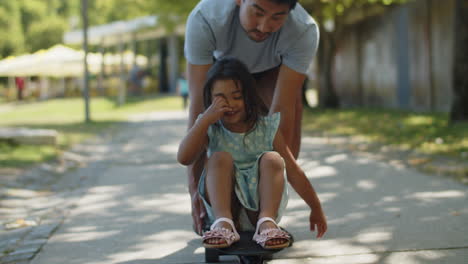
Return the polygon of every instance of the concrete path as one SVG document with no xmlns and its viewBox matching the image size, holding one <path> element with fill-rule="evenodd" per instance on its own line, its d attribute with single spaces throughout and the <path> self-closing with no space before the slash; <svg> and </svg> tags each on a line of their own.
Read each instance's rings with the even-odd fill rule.
<svg viewBox="0 0 468 264">
<path fill-rule="evenodd" d="M 373 157 L 344 152 L 327 144 L 321 138 L 304 138 L 300 162 L 319 194 L 329 221 L 329 230 L 324 239 L 316 240 L 308 230 L 308 209 L 303 201 L 292 191 L 287 213 L 281 224 L 294 234 L 296 241 L 293 247 L 280 252 L 270 263 L 397 263 L 401 264 L 444 263 L 467 263 L 468 255 L 468 192 L 466 186 L 441 177 L 421 174 L 413 170 L 377 161 Z M 91 157 L 89 180 L 82 197 L 70 212 L 65 221 L 33 260 L 31 264 L 95 264 L 204 263 L 203 249 L 199 239 L 191 230 L 190 205 L 186 182 L 185 168 L 175 162 L 175 156 L 179 142 L 185 132 L 187 114 L 180 112 L 140 116 L 109 141 L 83 147 L 77 151 Z M 227 259 L 227 263 L 237 263 Z"/>
</svg>

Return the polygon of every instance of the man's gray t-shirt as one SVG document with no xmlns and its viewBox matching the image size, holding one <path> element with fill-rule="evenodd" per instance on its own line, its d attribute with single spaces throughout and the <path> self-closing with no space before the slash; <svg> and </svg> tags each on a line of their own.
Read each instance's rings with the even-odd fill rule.
<svg viewBox="0 0 468 264">
<path fill-rule="evenodd" d="M 218 58 L 229 55 L 241 60 L 249 69 L 253 73 L 261 72 L 278 66 L 283 63 L 297 72 L 305 74 L 317 50 L 319 35 L 317 24 L 309 14 L 299 4 L 291 11 L 285 23 L 280 30 L 272 34 L 264 42 L 256 42 L 250 39 L 240 24 L 239 15 L 239 8 L 234 0 L 202 0 L 192 11 L 187 22 L 185 45 L 185 55 L 189 63 L 196 65 L 205 65 L 213 63 L 213 58 Z"/>
</svg>

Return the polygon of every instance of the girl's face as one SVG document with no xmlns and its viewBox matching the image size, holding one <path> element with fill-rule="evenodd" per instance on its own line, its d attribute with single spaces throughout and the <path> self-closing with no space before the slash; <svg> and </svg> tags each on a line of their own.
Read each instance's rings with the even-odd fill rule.
<svg viewBox="0 0 468 264">
<path fill-rule="evenodd" d="M 235 130 L 244 129 L 246 124 L 245 122 L 246 118 L 244 99 L 240 83 L 236 84 L 234 80 L 228 79 L 230 80 L 216 80 L 213 85 L 211 95 L 212 93 L 212 101 L 217 97 L 224 99 L 231 111 L 225 113 L 221 120 L 226 128 Z"/>
</svg>

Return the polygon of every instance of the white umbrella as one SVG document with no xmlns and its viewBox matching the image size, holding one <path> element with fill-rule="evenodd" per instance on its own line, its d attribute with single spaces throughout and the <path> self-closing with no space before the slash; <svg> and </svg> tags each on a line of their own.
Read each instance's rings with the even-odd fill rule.
<svg viewBox="0 0 468 264">
<path fill-rule="evenodd" d="M 83 66 L 84 52 L 76 50 L 61 45 L 57 45 L 47 50 L 42 50 L 32 54 L 28 54 L 0 61 L 0 76 L 37 76 L 64 77 L 83 76 Z M 100 71 L 102 62 L 102 55 L 95 53 L 88 53 L 88 65 L 90 73 L 96 74 Z M 105 54 L 104 64 L 107 66 L 119 65 L 121 61 L 121 54 Z M 123 59 L 124 65 L 129 65 L 133 64 L 134 56 L 132 52 L 128 51 L 123 53 Z M 138 65 L 142 66 L 147 65 L 147 58 L 138 54 L 136 61 Z"/>
</svg>

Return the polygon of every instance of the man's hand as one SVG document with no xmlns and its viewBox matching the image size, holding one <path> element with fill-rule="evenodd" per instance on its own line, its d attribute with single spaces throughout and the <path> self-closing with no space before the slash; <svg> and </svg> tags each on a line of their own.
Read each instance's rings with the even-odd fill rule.
<svg viewBox="0 0 468 264">
<path fill-rule="evenodd" d="M 197 191 L 192 196 L 191 198 L 192 202 L 192 212 L 193 224 L 193 228 L 196 233 L 201 236 L 203 232 L 204 218 L 206 214 L 206 211 L 204 207 L 203 202 L 200 198 Z"/>
<path fill-rule="evenodd" d="M 312 232 L 317 231 L 317 238 L 321 238 L 325 233 L 327 230 L 327 222 L 325 216 L 321 210 L 316 212 L 312 211 L 311 211 L 309 219 L 310 223 L 310 229 Z"/>
</svg>

